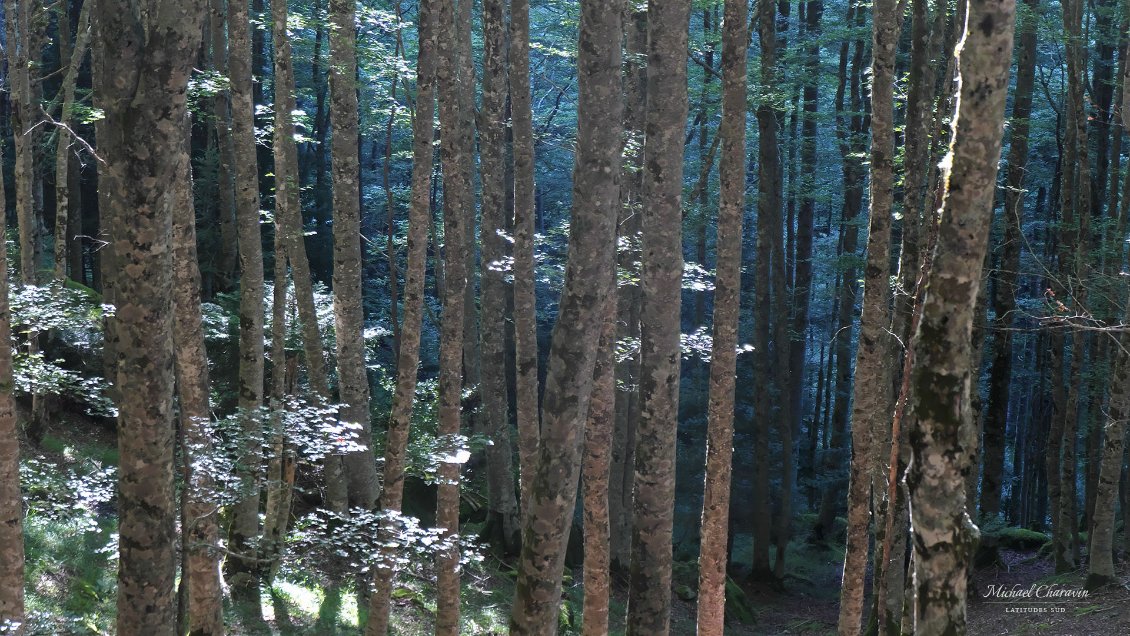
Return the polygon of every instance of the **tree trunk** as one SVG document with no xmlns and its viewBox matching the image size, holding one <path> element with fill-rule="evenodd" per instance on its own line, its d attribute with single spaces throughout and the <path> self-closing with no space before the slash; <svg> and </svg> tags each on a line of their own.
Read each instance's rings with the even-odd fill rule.
<svg viewBox="0 0 1130 636">
<path fill-rule="evenodd" d="M 673 502 L 675 497 L 675 453 L 678 416 L 681 346 L 680 325 L 683 262 L 682 235 L 683 134 L 688 108 L 686 57 L 690 3 L 686 0 L 650 4 L 648 12 L 648 47 L 647 106 L 645 120 L 642 226 L 643 230 L 640 399 L 641 405 L 635 452 L 634 512 L 627 628 L 628 635 L 664 635 L 669 631 L 671 595 Z M 618 92 L 605 97 L 619 99 Z"/>
<path fill-rule="evenodd" d="M 584 435 L 583 468 L 583 520 L 584 542 L 583 585 L 584 589 L 582 634 L 586 636 L 605 636 L 609 628 L 609 601 L 611 592 L 608 494 L 610 455 L 615 414 L 615 372 L 616 298 L 611 293 L 605 298 L 600 341 L 594 372 L 594 378 Z"/>
<path fill-rule="evenodd" d="M 105 169 L 116 191 L 107 198 L 116 263 L 122 265 L 114 277 L 118 292 L 113 332 L 118 339 L 119 439 L 120 464 L 118 500 L 120 548 L 118 583 L 117 633 L 126 636 L 173 636 L 176 624 L 174 590 L 175 562 L 175 511 L 173 468 L 173 313 L 172 204 L 167 186 L 186 174 L 176 153 L 154 153 L 153 148 L 181 148 L 185 142 L 186 88 L 201 37 L 204 3 L 199 0 L 156 6 L 141 14 L 133 2 L 98 0 L 94 22 L 95 41 L 102 54 L 94 69 L 99 104 L 106 112 L 99 139 Z M 129 40 L 136 46 L 124 47 L 120 43 Z"/>
<path fill-rule="evenodd" d="M 212 113 L 216 151 L 218 158 L 217 191 L 217 212 L 220 240 L 220 248 L 216 258 L 218 285 L 221 290 L 233 289 L 238 265 L 238 233 L 235 210 L 234 189 L 234 150 L 231 126 L 231 96 L 229 91 L 217 91 L 212 100 Z M 214 71 L 226 77 L 229 72 L 229 59 L 225 0 L 210 0 L 210 31 L 212 66 Z"/>
<path fill-rule="evenodd" d="M 527 512 L 515 599 L 510 621 L 512 635 L 556 634 L 562 585 L 562 573 L 578 483 L 583 432 L 593 386 L 598 340 L 590 337 L 591 326 L 601 320 L 604 302 L 614 287 L 615 227 L 620 201 L 621 135 L 621 1 L 582 0 L 578 50 L 578 132 L 573 184 L 573 212 L 570 225 L 570 250 L 549 359 L 543 407 L 544 428 L 531 481 L 524 485 Z M 685 49 L 676 58 L 685 70 Z M 676 132 L 681 142 L 682 120 Z"/>
<path fill-rule="evenodd" d="M 59 281 L 66 281 L 69 262 L 69 252 L 74 249 L 81 249 L 81 243 L 76 247 L 72 247 L 68 233 L 71 204 L 70 199 L 71 180 L 69 176 L 70 163 L 71 124 L 78 73 L 89 46 L 90 31 L 89 24 L 89 9 L 90 3 L 84 2 L 79 17 L 79 26 L 61 89 L 63 96 L 59 120 L 62 125 L 57 131 L 55 187 L 56 195 L 54 278 Z M 82 278 L 81 272 L 72 272 L 72 277 Z M 64 32 L 59 37 L 65 40 L 69 36 Z"/>
<path fill-rule="evenodd" d="M 461 114 L 466 100 L 459 93 L 473 90 L 467 69 L 459 64 L 462 54 L 459 48 L 458 21 L 453 3 L 442 2 L 436 14 L 437 42 L 436 86 L 439 100 L 444 188 L 444 273 L 443 315 L 440 338 L 439 422 L 438 433 L 448 455 L 455 456 L 461 425 L 461 408 L 465 299 L 467 275 L 466 236 L 468 222 L 473 220 L 473 185 L 467 158 L 473 151 L 473 131 Z M 437 604 L 436 635 L 456 635 L 459 630 L 460 599 L 458 534 L 459 528 L 459 492 L 460 464 L 453 459 L 440 464 L 437 506 L 437 525 L 444 530 L 444 539 L 453 543 L 437 555 Z"/>
<path fill-rule="evenodd" d="M 226 561 L 226 573 L 235 598 L 257 604 L 259 575 L 254 544 L 260 534 L 259 519 L 260 500 L 261 422 L 259 410 L 263 405 L 265 368 L 264 317 L 264 271 L 260 222 L 260 206 L 252 93 L 251 42 L 247 0 L 229 0 L 228 23 L 230 42 L 231 103 L 236 212 L 239 238 L 240 282 L 239 379 L 239 404 L 245 447 L 240 462 L 240 496 L 233 511 L 229 539 L 234 556 Z"/>
<path fill-rule="evenodd" d="M 770 96 L 765 95 L 757 107 L 759 174 L 759 187 L 757 223 L 754 322 L 754 348 L 758 353 L 755 363 L 755 383 L 767 389 L 758 391 L 755 398 L 756 431 L 754 456 L 755 470 L 753 501 L 753 546 L 752 577 L 768 580 L 772 575 L 769 557 L 772 514 L 769 495 L 770 477 L 770 433 L 774 419 L 774 397 L 770 387 L 777 387 L 773 371 L 778 365 L 771 353 L 773 312 L 772 274 L 774 266 L 774 246 L 782 240 L 781 201 L 781 169 L 778 142 L 777 115 Z M 758 0 L 758 30 L 761 50 L 760 63 L 761 85 L 774 86 L 776 71 L 776 0 Z"/>
<path fill-rule="evenodd" d="M 24 540 L 22 528 L 23 506 L 19 475 L 20 453 L 18 424 L 13 393 L 12 347 L 0 345 L 0 547 L 0 631 L 8 629 L 13 636 L 21 636 L 24 632 L 22 625 L 25 619 L 24 594 Z M 9 304 L 9 278 L 7 258 L 0 259 L 0 343 L 11 343 L 11 318 Z M 3 176 L 0 174 L 0 201 L 7 201 Z M 0 147 L 0 165 L 3 165 L 3 153 Z M 5 54 L 0 51 L 0 64 Z M 2 228 L 8 228 L 5 220 Z"/>
<path fill-rule="evenodd" d="M 622 209 L 618 236 L 625 247 L 617 249 L 617 269 L 629 273 L 629 280 L 617 285 L 618 323 L 617 341 L 629 343 L 629 351 L 621 354 L 618 369 L 617 416 L 613 437 L 609 498 L 612 565 L 621 573 L 629 573 L 631 548 L 636 430 L 639 416 L 639 362 L 640 315 L 642 295 L 639 283 L 639 266 L 642 258 L 640 233 L 641 223 L 643 121 L 646 93 L 646 71 L 647 13 L 642 10 L 630 10 L 624 20 L 625 41 L 624 116 L 625 136 L 633 142 L 626 147 L 622 168 Z"/>
<path fill-rule="evenodd" d="M 514 204 L 513 283 L 516 381 L 515 390 L 519 460 L 520 504 L 523 526 L 527 519 L 527 498 L 531 489 L 539 441 L 540 417 L 538 406 L 538 361 L 534 259 L 535 192 L 534 175 L 534 150 L 529 59 L 529 0 L 512 0 L 510 10 L 510 54 L 509 91 L 511 102 L 513 140 Z"/>
<path fill-rule="evenodd" d="M 965 632 L 966 578 L 978 532 L 966 513 L 965 480 L 977 443 L 969 406 L 973 372 L 969 366 L 973 315 L 992 218 L 992 205 L 1001 145 L 1005 100 L 1009 83 L 1015 4 L 1012 0 L 971 0 L 959 57 L 961 92 L 949 158 L 937 251 L 928 283 L 921 324 L 913 343 L 918 357 L 912 374 L 916 419 L 910 438 L 914 456 L 908 474 L 915 548 L 915 633 L 927 635 Z"/>
<path fill-rule="evenodd" d="M 743 222 L 746 184 L 745 161 L 746 96 L 747 30 L 748 10 L 746 0 L 728 0 L 724 5 L 722 55 L 722 122 L 718 132 L 723 143 L 719 166 L 720 191 L 717 230 L 717 246 L 709 397 L 705 484 L 699 564 L 697 631 L 704 636 L 721 636 L 724 627 L 727 554 L 736 381 L 736 356 L 740 307 Z"/>
<path fill-rule="evenodd" d="M 408 235 L 408 260 L 405 272 L 403 320 L 397 362 L 397 380 L 386 440 L 386 453 L 381 504 L 386 513 L 383 519 L 384 529 L 391 533 L 396 529 L 392 514 L 402 511 L 407 445 L 418 375 L 426 262 L 427 232 L 430 221 L 430 190 L 432 174 L 435 97 L 435 77 L 436 51 L 439 46 L 434 21 L 437 8 L 434 0 L 425 0 L 420 7 L 418 22 L 420 48 L 417 64 L 416 104 L 413 126 L 413 164 L 411 202 Z M 394 551 L 383 556 L 375 571 L 375 589 L 370 601 L 367 636 L 384 636 L 388 631 L 390 597 L 394 580 Z"/>
<path fill-rule="evenodd" d="M 333 282 L 335 331 L 341 420 L 353 426 L 362 449 L 345 455 L 342 460 L 348 491 L 348 506 L 371 510 L 375 504 L 378 486 L 369 415 L 369 387 L 366 362 L 362 300 L 360 225 L 360 200 L 358 188 L 360 173 L 357 142 L 359 125 L 358 102 L 356 83 L 357 63 L 355 33 L 355 3 L 351 0 L 331 0 L 329 6 L 330 21 L 330 118 L 333 131 L 331 157 L 334 220 L 333 224 L 334 252 Z"/>
<path fill-rule="evenodd" d="M 176 177 L 170 184 L 169 201 L 173 222 L 173 327 L 177 335 L 175 342 L 175 372 L 181 427 L 185 443 L 181 451 L 187 454 L 188 472 L 184 494 L 184 525 L 181 529 L 186 553 L 184 577 L 188 583 L 188 626 L 191 634 L 202 636 L 221 636 L 225 633 L 222 614 L 223 596 L 219 552 L 215 549 L 219 540 L 219 506 L 214 502 L 215 484 L 206 462 L 212 451 L 210 423 L 209 378 L 201 317 L 200 274 L 198 261 L 188 136 L 189 128 L 186 118 L 183 142 L 174 150 L 178 165 Z M 194 457 L 204 459 L 203 463 L 194 462 Z"/>
<path fill-rule="evenodd" d="M 505 193 L 506 94 L 507 86 L 506 59 L 505 7 L 503 0 L 483 0 L 483 35 L 484 41 L 480 144 L 482 183 L 482 261 L 481 278 L 482 300 L 480 336 L 481 374 L 480 394 L 482 398 L 483 432 L 492 440 L 487 452 L 488 509 L 488 540 L 502 539 L 497 545 L 504 553 L 517 554 L 520 547 L 517 504 L 515 497 L 510 436 L 508 388 L 505 373 L 505 317 L 507 286 L 503 264 L 507 257 Z"/>
<path fill-rule="evenodd" d="M 985 416 L 983 444 L 983 466 L 980 514 L 986 520 L 996 519 L 1000 511 L 1005 439 L 1009 407 L 1013 351 L 1011 326 L 1016 305 L 1016 289 L 1020 267 L 1021 233 L 1024 192 L 1023 187 L 1027 164 L 1032 98 L 1036 61 L 1037 33 L 1034 18 L 1039 0 L 1027 0 L 1028 11 L 1021 13 L 1020 20 L 1016 86 L 1014 96 L 1003 214 L 1004 229 L 997 280 L 991 292 L 995 324 L 995 346 L 990 371 L 988 405 Z"/>
<path fill-rule="evenodd" d="M 873 481 L 882 462 L 877 461 L 876 450 L 889 447 L 875 441 L 883 439 L 892 400 L 890 359 L 893 349 L 889 336 L 890 316 L 889 302 L 890 226 L 893 210 L 894 168 L 893 90 L 896 55 L 902 16 L 897 13 L 896 0 L 878 0 L 875 5 L 872 73 L 871 120 L 872 141 L 870 157 L 870 217 L 859 344 L 857 348 L 852 419 L 852 451 L 849 480 L 847 543 L 838 630 L 840 634 L 855 634 L 860 628 L 869 540 L 868 531 Z M 886 508 L 880 503 L 876 514 L 882 515 Z"/>
</svg>

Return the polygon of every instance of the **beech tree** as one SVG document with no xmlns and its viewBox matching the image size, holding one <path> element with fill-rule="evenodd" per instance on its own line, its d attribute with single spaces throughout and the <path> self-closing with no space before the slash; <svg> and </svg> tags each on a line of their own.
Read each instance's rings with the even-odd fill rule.
<svg viewBox="0 0 1130 636">
<path fill-rule="evenodd" d="M 118 345 L 119 433 L 119 556 L 117 634 L 172 635 L 175 630 L 174 574 L 173 409 L 172 207 L 166 186 L 183 175 L 177 153 L 154 153 L 153 148 L 180 148 L 184 142 L 187 81 L 201 40 L 204 3 L 198 0 L 162 5 L 146 12 L 129 2 L 98 0 L 93 18 L 95 42 L 102 52 L 94 69 L 105 120 L 98 148 L 116 191 L 104 200 L 111 205 L 115 260 L 122 268 L 114 275 L 119 292 L 114 319 Z"/>
<path fill-rule="evenodd" d="M 710 366 L 710 401 L 708 420 L 705 490 L 702 517 L 702 536 L 699 557 L 698 634 L 721 635 L 724 627 L 728 521 L 730 502 L 736 362 L 740 303 L 742 231 L 746 184 L 745 164 L 747 18 L 748 10 L 745 0 L 728 0 L 724 8 L 722 46 L 723 95 L 721 136 L 722 146 L 719 164 L 718 258 L 713 317 L 713 335 Z"/>
<path fill-rule="evenodd" d="M 967 575 L 977 531 L 966 514 L 965 481 L 977 443 L 969 406 L 972 374 L 968 352 L 971 346 L 973 307 L 979 291 L 981 269 L 987 245 L 1003 129 L 1004 110 L 1012 48 L 1016 4 L 1011 0 L 971 0 L 958 60 L 961 89 L 947 169 L 935 261 L 929 277 L 921 323 L 915 337 L 916 364 L 913 371 L 916 423 L 909 436 L 914 454 L 907 477 L 911 500 L 911 517 L 914 530 L 915 634 L 945 634 L 965 631 Z"/>
<path fill-rule="evenodd" d="M 569 232 L 570 253 L 549 358 L 542 410 L 541 434 L 531 483 L 524 484 L 527 509 L 510 627 L 513 634 L 556 634 L 562 583 L 561 579 L 581 465 L 581 453 L 599 342 L 586 336 L 592 324 L 600 324 L 604 300 L 612 292 L 615 226 L 620 199 L 621 133 L 621 8 L 618 0 L 611 3 L 582 0 L 578 50 L 578 143 L 573 172 L 573 206 Z M 677 57 L 682 65 L 684 52 Z"/>
</svg>

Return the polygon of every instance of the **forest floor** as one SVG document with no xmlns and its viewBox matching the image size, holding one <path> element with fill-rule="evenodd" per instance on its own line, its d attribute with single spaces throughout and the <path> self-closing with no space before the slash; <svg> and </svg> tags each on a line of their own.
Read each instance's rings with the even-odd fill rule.
<svg viewBox="0 0 1130 636">
<path fill-rule="evenodd" d="M 22 476 L 31 506 L 26 524 L 28 557 L 27 580 L 32 634 L 57 636 L 113 633 L 116 533 L 112 467 L 118 463 L 113 433 L 90 422 L 70 422 L 50 427 L 40 448 L 26 454 Z M 1130 561 L 1115 564 L 1122 585 L 1089 592 L 1086 598 L 1005 600 L 987 598 L 992 586 L 1021 589 L 1045 585 L 1068 591 L 1082 590 L 1086 570 L 1056 576 L 1051 559 L 1038 551 L 1001 549 L 996 563 L 976 570 L 968 610 L 969 635 L 1130 636 Z M 742 584 L 725 632 L 734 635 L 834 635 L 844 546 L 805 543 L 811 519 L 801 515 L 786 557 L 788 574 L 782 584 Z M 329 589 L 310 573 L 290 569 L 265 591 L 257 611 L 228 607 L 230 634 L 314 635 L 356 634 L 359 620 L 355 595 L 350 588 Z M 514 569 L 487 557 L 468 564 L 464 570 L 463 633 L 470 635 L 505 635 L 507 613 L 513 594 Z M 394 623 L 397 634 L 430 635 L 435 608 L 427 564 L 407 576 L 400 576 L 394 596 Z M 694 586 L 698 568 L 686 561 L 676 563 L 671 632 L 674 636 L 695 634 Z M 579 572 L 567 574 L 560 634 L 578 634 L 583 596 Z M 623 634 L 627 586 L 620 580 L 613 590 L 611 635 Z M 734 544 L 736 562 L 748 563 L 751 549 L 749 535 L 737 535 Z"/>
</svg>

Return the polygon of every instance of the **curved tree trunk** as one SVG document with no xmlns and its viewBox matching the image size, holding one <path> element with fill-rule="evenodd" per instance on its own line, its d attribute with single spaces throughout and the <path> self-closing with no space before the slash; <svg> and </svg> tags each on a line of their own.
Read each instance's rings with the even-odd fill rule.
<svg viewBox="0 0 1130 636">
<path fill-rule="evenodd" d="M 71 155 L 69 151 L 71 140 L 71 125 L 78 71 L 87 52 L 90 38 L 89 15 L 90 2 L 84 2 L 80 11 L 78 31 L 65 76 L 62 81 L 62 89 L 63 97 L 59 121 L 62 125 L 57 131 L 55 186 L 56 196 L 56 209 L 54 247 L 55 251 L 54 278 L 60 281 L 66 280 L 70 250 L 81 249 L 81 243 L 72 248 L 68 233 L 71 203 L 70 198 L 71 181 L 69 174 Z M 82 277 L 81 272 L 72 272 L 70 276 L 75 277 L 81 282 Z M 64 41 L 68 37 L 65 32 L 59 35 Z"/>
<path fill-rule="evenodd" d="M 599 342 L 591 337 L 591 326 L 601 320 L 604 300 L 612 293 L 615 250 L 615 226 L 620 202 L 621 132 L 621 1 L 582 0 L 578 53 L 578 131 L 573 186 L 573 212 L 570 225 L 570 250 L 549 359 L 543 410 L 544 428 L 531 481 L 523 485 L 527 507 L 517 585 L 510 623 L 512 635 L 556 634 L 565 552 L 575 505 L 585 421 L 588 414 Z M 685 69 L 685 50 L 678 57 Z"/>
<path fill-rule="evenodd" d="M 703 636 L 721 636 L 724 627 L 727 554 L 736 380 L 736 357 L 740 304 L 743 223 L 746 184 L 745 161 L 746 96 L 747 32 L 748 9 L 745 0 L 726 0 L 724 7 L 722 53 L 722 122 L 718 133 L 722 141 L 719 169 L 720 190 L 717 229 L 717 246 L 708 417 L 706 472 L 699 565 L 697 631 Z"/>
<path fill-rule="evenodd" d="M 914 535 L 915 601 L 915 633 L 924 635 L 964 633 L 967 579 L 977 532 L 966 512 L 964 473 L 968 473 L 977 443 L 969 405 L 973 372 L 969 366 L 973 315 L 992 218 L 992 205 L 1001 145 L 1005 99 L 1008 88 L 1015 14 L 1015 0 L 971 0 L 959 57 L 961 92 L 949 159 L 936 257 L 929 277 L 921 324 L 914 342 L 917 358 L 912 377 L 916 402 L 916 424 L 910 435 L 913 457 L 908 474 Z"/>
</svg>

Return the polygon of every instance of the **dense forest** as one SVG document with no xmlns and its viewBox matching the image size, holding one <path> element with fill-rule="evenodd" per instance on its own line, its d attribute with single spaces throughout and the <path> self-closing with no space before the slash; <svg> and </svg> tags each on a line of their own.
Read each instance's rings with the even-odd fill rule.
<svg viewBox="0 0 1130 636">
<path fill-rule="evenodd" d="M 1126 257 L 1130 211 L 1129 1 L 1098 0 L 170 0 L 3 0 L 0 174 L 7 246 L 0 270 L 0 495 L 0 635 L 434 634 L 694 634 L 1130 634 L 1130 295 Z"/>
</svg>

